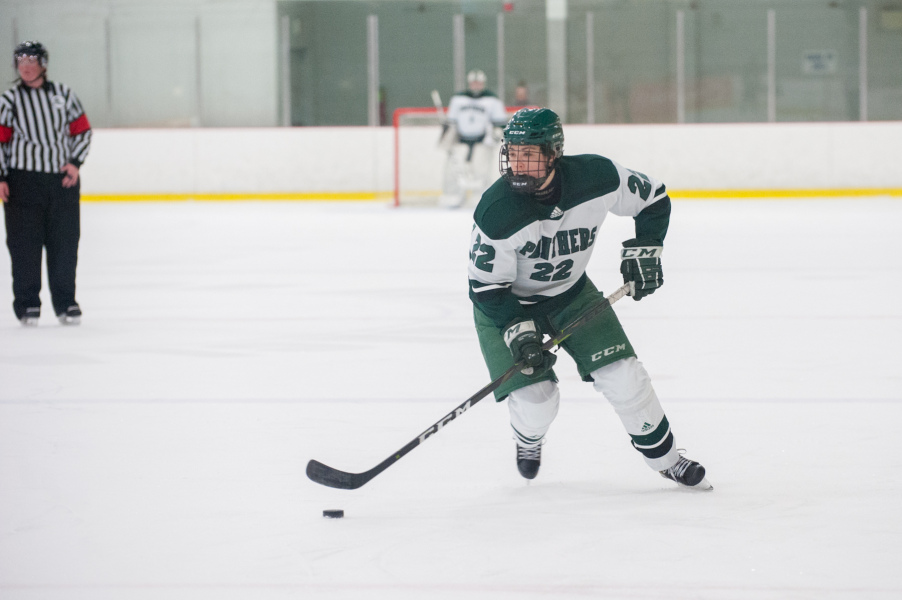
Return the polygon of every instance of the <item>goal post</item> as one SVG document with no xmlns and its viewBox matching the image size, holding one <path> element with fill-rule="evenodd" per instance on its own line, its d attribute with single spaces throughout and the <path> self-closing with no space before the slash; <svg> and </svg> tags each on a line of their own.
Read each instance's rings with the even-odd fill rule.
<svg viewBox="0 0 902 600">
<path fill-rule="evenodd" d="M 398 207 L 403 206 L 436 206 L 441 195 L 443 176 L 448 154 L 447 146 L 441 144 L 442 127 L 447 109 L 434 106 L 428 107 L 404 107 L 396 109 L 393 113 L 394 153 L 394 205 Z M 505 107 L 509 118 L 518 110 L 524 107 Z M 496 155 L 499 144 L 491 151 Z"/>
</svg>

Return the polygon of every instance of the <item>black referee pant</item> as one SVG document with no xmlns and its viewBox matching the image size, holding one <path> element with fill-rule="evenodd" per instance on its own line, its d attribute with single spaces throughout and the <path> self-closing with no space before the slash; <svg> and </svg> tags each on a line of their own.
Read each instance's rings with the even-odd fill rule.
<svg viewBox="0 0 902 600">
<path fill-rule="evenodd" d="M 17 318 L 22 318 L 28 308 L 40 308 L 41 272 L 42 251 L 46 246 L 47 254 L 48 278 L 54 311 L 59 315 L 75 304 L 75 283 L 78 245 L 80 236 L 80 182 L 68 189 L 62 186 L 63 174 L 52 174 L 11 169 L 7 177 L 9 189 L 9 201 L 3 204 L 8 247 L 11 258 L 14 300 L 13 308 Z"/>
</svg>

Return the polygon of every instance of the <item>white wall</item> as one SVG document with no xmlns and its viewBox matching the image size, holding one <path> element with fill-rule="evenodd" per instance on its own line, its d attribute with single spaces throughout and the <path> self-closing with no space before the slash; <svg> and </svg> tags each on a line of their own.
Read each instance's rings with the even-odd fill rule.
<svg viewBox="0 0 902 600">
<path fill-rule="evenodd" d="M 704 124 L 682 125 L 582 126 L 565 127 L 565 153 L 573 154 L 593 152 L 605 155 L 628 167 L 653 174 L 674 190 L 716 189 L 733 190 L 796 190 L 902 188 L 902 172 L 897 159 L 902 155 L 902 122 L 873 122 L 866 123 Z"/>
<path fill-rule="evenodd" d="M 11 53 L 16 44 L 25 39 L 41 41 L 49 50 L 48 78 L 68 84 L 80 98 L 90 121 L 97 127 L 275 126 L 279 121 L 277 14 L 274 0 L 0 0 L 0 91 L 16 78 Z"/>
<path fill-rule="evenodd" d="M 337 128 L 147 129 L 143 130 L 109 129 L 95 130 L 90 154 L 82 169 L 82 195 L 201 194 L 230 194 L 333 193 L 391 191 L 391 160 L 392 130 L 388 128 L 341 127 Z"/>
<path fill-rule="evenodd" d="M 359 194 L 362 199 L 377 193 L 383 196 L 393 191 L 393 159 L 394 137 L 392 128 L 338 127 L 320 128 L 95 130 L 92 151 L 82 170 L 83 195 L 196 194 L 261 194 Z M 584 126 L 565 126 L 565 154 L 598 153 L 663 180 L 672 192 L 706 190 L 781 192 L 833 189 L 854 191 L 887 189 L 902 193 L 902 170 L 897 165 L 902 152 L 902 122 L 879 123 Z M 407 147 L 421 150 L 405 154 L 404 171 L 419 174 L 422 186 L 440 188 L 441 155 L 435 148 L 437 128 L 414 128 L 404 139 Z"/>
</svg>

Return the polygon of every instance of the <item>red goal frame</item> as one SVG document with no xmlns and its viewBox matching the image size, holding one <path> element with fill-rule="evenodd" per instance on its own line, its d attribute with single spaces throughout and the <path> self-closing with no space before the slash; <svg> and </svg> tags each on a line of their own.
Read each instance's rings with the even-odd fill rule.
<svg viewBox="0 0 902 600">
<path fill-rule="evenodd" d="M 447 107 L 442 107 L 440 111 L 436 106 L 430 107 L 401 107 L 394 110 L 392 118 L 393 134 L 393 181 L 394 185 L 393 204 L 396 208 L 400 206 L 400 198 L 401 186 L 400 177 L 400 133 L 401 119 L 407 115 L 438 115 L 447 113 Z M 513 115 L 517 111 L 523 108 L 539 108 L 536 106 L 528 105 L 526 106 L 506 106 L 505 108 L 509 115 Z"/>
</svg>

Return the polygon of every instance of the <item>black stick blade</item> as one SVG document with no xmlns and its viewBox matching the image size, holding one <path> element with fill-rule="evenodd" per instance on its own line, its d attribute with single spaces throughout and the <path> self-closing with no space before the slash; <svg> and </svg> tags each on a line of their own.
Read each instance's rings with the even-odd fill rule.
<svg viewBox="0 0 902 600">
<path fill-rule="evenodd" d="M 315 460 L 309 460 L 306 470 L 307 477 L 316 483 L 333 488 L 353 490 L 358 488 L 365 484 L 370 478 L 363 474 L 353 474 L 338 470 L 323 464 Z"/>
</svg>

